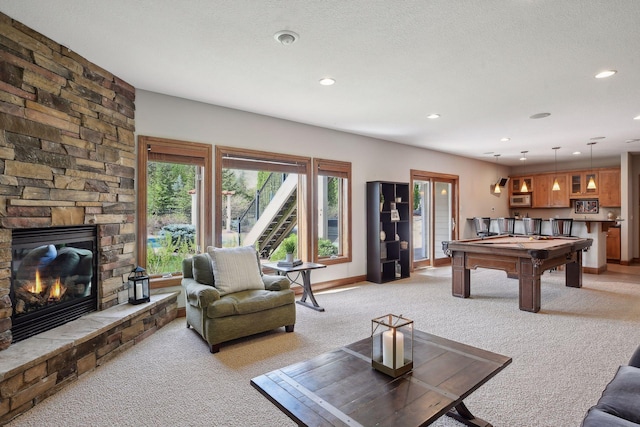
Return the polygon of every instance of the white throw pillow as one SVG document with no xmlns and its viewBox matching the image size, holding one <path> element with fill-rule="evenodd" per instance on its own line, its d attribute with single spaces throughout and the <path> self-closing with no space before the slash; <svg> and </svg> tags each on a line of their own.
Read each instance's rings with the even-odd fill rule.
<svg viewBox="0 0 640 427">
<path fill-rule="evenodd" d="M 224 248 L 208 247 L 208 252 L 212 260 L 212 266 L 215 283 L 213 284 L 219 291 L 221 295 L 252 289 L 265 289 L 261 276 L 261 272 L 257 262 L 256 251 L 253 247 L 245 246 L 246 247 L 228 248 Z"/>
</svg>

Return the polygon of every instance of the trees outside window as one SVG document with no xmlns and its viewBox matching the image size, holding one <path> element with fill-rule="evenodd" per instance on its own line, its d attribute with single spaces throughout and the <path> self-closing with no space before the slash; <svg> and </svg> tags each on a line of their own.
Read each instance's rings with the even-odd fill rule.
<svg viewBox="0 0 640 427">
<path fill-rule="evenodd" d="M 140 136 L 138 140 L 138 240 L 137 244 L 138 256 L 138 264 L 144 267 L 149 275 L 157 281 L 181 273 L 181 262 L 185 257 L 205 250 L 207 245 L 212 245 L 211 230 L 212 219 L 210 209 L 205 209 L 212 204 L 212 149 L 210 145 L 150 137 Z"/>
<path fill-rule="evenodd" d="M 157 282 L 180 272 L 182 259 L 190 254 L 205 251 L 207 246 L 236 246 L 249 244 L 256 247 L 264 259 L 280 252 L 278 247 L 284 238 L 295 238 L 297 242 L 297 258 L 329 264 L 351 261 L 351 163 L 324 159 L 314 159 L 312 177 L 307 176 L 312 169 L 312 159 L 305 157 L 220 146 L 215 147 L 215 169 L 212 154 L 214 147 L 210 145 L 144 136 L 138 137 L 138 261 Z M 280 221 L 278 231 L 254 226 L 262 216 L 262 222 Z M 163 283 L 154 287 L 175 285 L 172 283 Z M 253 214 L 253 220 L 245 220 Z M 213 172 L 216 176 L 214 189 Z M 255 230 L 262 230 L 259 236 Z M 252 231 L 255 235 L 247 238 Z"/>
<path fill-rule="evenodd" d="M 313 212 L 314 216 L 314 261 L 327 264 L 351 261 L 351 163 L 324 159 L 314 159 L 314 200 Z"/>
</svg>

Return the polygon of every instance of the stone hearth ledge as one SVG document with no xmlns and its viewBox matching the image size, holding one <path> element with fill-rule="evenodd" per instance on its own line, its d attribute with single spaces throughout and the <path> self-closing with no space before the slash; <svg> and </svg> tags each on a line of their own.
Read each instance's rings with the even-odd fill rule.
<svg viewBox="0 0 640 427">
<path fill-rule="evenodd" d="M 137 315 L 177 296 L 179 292 L 150 295 L 150 302 L 136 305 L 125 303 L 117 305 L 101 311 L 93 312 L 55 328 L 33 336 L 14 344 L 0 353 L 0 381 L 39 364 L 58 354 L 77 346 L 99 335 L 128 320 L 136 317 Z"/>
</svg>

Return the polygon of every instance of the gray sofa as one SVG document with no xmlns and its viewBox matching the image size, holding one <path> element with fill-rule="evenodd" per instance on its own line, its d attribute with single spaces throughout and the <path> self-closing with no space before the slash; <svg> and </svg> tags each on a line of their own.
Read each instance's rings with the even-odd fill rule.
<svg viewBox="0 0 640 427">
<path fill-rule="evenodd" d="M 290 281 L 284 276 L 263 275 L 257 259 L 257 254 L 253 254 L 253 262 L 241 261 L 246 264 L 237 266 L 238 270 L 232 273 L 231 281 L 239 277 L 231 288 L 222 283 L 222 277 L 218 277 L 219 285 L 213 272 L 218 272 L 219 276 L 224 275 L 215 267 L 224 268 L 222 262 L 216 263 L 208 252 L 183 260 L 183 275 L 182 284 L 185 294 L 185 303 L 187 327 L 193 327 L 209 345 L 212 353 L 219 352 L 221 343 L 278 328 L 284 326 L 287 332 L 293 332 L 296 316 L 294 292 L 290 288 Z M 248 269 L 252 272 L 251 280 L 242 279 Z M 258 278 L 254 278 L 253 268 L 257 270 Z M 253 285 L 240 283 L 244 281 L 253 281 Z M 259 287 L 255 284 L 259 279 Z"/>
<path fill-rule="evenodd" d="M 619 367 L 614 377 L 606 387 L 596 405 L 590 408 L 582 423 L 582 427 L 627 427 L 640 425 L 640 345 L 635 351 L 630 360 L 628 365 L 624 365 Z"/>
</svg>

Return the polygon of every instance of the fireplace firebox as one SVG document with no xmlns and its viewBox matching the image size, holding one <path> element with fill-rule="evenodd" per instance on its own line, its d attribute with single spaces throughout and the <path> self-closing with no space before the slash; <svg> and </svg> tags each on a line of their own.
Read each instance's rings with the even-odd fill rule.
<svg viewBox="0 0 640 427">
<path fill-rule="evenodd" d="M 75 226 L 32 229 L 17 229 L 12 231 L 12 280 L 10 294 L 13 306 L 12 323 L 12 334 L 14 343 L 63 324 L 80 317 L 84 314 L 97 310 L 97 259 L 97 230 L 95 226 Z"/>
</svg>

